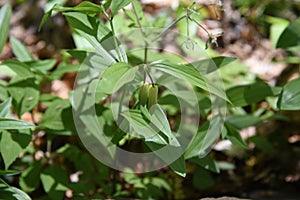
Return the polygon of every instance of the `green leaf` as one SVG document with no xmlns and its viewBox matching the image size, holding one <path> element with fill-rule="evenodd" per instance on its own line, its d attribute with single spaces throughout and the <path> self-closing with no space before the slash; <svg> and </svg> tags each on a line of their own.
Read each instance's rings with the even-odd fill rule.
<svg viewBox="0 0 300 200">
<path fill-rule="evenodd" d="M 65 192 L 65 191 L 69 189 L 68 184 L 69 186 L 68 177 L 65 170 L 57 166 L 50 166 L 43 171 L 40 177 L 43 187 L 45 191 L 51 199 L 55 200 L 56 199 L 63 199 Z"/>
<path fill-rule="evenodd" d="M 28 66 L 33 72 L 37 72 L 41 75 L 46 75 L 49 70 L 53 69 L 54 65 L 55 67 L 56 61 L 55 59 L 47 59 L 45 60 L 37 60 L 25 62 Z"/>
<path fill-rule="evenodd" d="M 122 113 L 122 117 L 123 115 L 127 121 L 132 129 L 139 135 L 145 139 L 145 141 L 153 142 L 159 144 L 164 144 L 164 145 L 168 144 L 167 138 L 165 138 L 155 130 L 155 127 L 149 125 L 149 123 L 144 119 L 142 114 L 141 111 L 137 110 L 128 110 L 130 111 L 125 111 Z"/>
<path fill-rule="evenodd" d="M 225 93 L 221 88 L 215 87 L 213 83 L 210 84 L 208 80 L 205 79 L 196 68 L 190 65 L 181 65 L 168 63 L 164 63 L 159 61 L 158 62 L 154 62 L 150 64 L 150 66 L 173 76 L 184 80 L 189 82 L 189 83 L 202 89 L 210 93 L 214 94 L 223 99 L 228 101 L 228 100 Z"/>
<path fill-rule="evenodd" d="M 209 171 L 206 170 L 202 168 L 199 167 L 194 171 L 193 176 L 193 186 L 196 188 L 201 190 L 204 189 L 208 188 L 214 185 L 215 182 Z"/>
<path fill-rule="evenodd" d="M 285 19 L 281 18 L 274 17 L 270 16 L 266 16 L 266 21 L 271 24 L 270 31 L 270 39 L 275 47 L 278 42 L 278 40 L 280 36 L 288 25 L 289 23 L 289 21 Z"/>
<path fill-rule="evenodd" d="M 9 94 L 12 96 L 13 100 L 13 105 L 14 109 L 19 117 L 20 117 L 26 112 L 30 111 L 37 105 L 39 98 L 39 94 L 40 94 L 39 90 L 35 84 L 34 83 L 34 79 L 25 79 L 27 80 L 11 83 L 13 84 L 9 84 L 8 89 Z"/>
<path fill-rule="evenodd" d="M 31 199 L 26 193 L 15 187 L 10 186 L 1 179 L 0 178 L 0 182 L 3 182 L 1 183 L 0 184 L 0 191 L 1 191 L 0 195 L 0 199 L 11 200 L 16 200 L 14 199 L 21 200 L 31 200 Z"/>
<path fill-rule="evenodd" d="M 51 16 L 52 14 L 53 9 L 55 6 L 54 4 L 53 7 L 46 12 L 42 18 L 42 19 L 38 28 L 38 31 L 40 31 L 42 27 Z"/>
<path fill-rule="evenodd" d="M 111 9 L 112 15 L 114 15 L 118 12 L 117 11 L 125 7 L 130 3 L 131 3 L 132 0 L 121 0 L 123 1 L 117 0 L 112 0 L 110 7 L 111 5 Z"/>
<path fill-rule="evenodd" d="M 254 126 L 258 124 L 262 121 L 259 117 L 251 115 L 231 115 L 226 117 L 226 122 L 230 123 L 233 126 L 238 129 L 239 129 L 248 128 L 246 127 Z"/>
<path fill-rule="evenodd" d="M 111 94 L 115 92 L 125 85 L 133 80 L 138 69 L 138 67 L 132 67 L 128 65 L 125 63 L 116 63 L 111 66 L 104 71 L 100 78 L 101 79 L 99 82 L 98 89 L 102 92 L 107 94 Z"/>
<path fill-rule="evenodd" d="M 0 143 L 1 154 L 4 161 L 5 167 L 5 169 L 9 169 L 8 168 L 16 159 L 19 155 L 19 154 L 23 152 L 29 144 L 31 140 L 31 135 L 26 133 L 11 133 L 7 131 L 2 131 L 2 135 Z"/>
<path fill-rule="evenodd" d="M 9 116 L 11 107 L 12 100 L 13 99 L 9 98 L 7 99 L 1 104 L 0 105 L 0 118 L 5 118 Z"/>
<path fill-rule="evenodd" d="M 103 25 L 99 21 L 94 18 L 81 13 L 71 12 L 67 12 L 69 13 L 64 13 L 65 18 L 66 17 L 68 22 L 72 28 L 74 32 L 75 32 L 80 36 L 84 38 L 94 49 L 97 54 L 102 57 L 102 65 L 105 65 L 107 67 L 116 62 L 117 60 L 123 62 L 127 62 L 127 58 L 126 53 L 120 42 L 116 48 L 111 32 L 103 31 L 104 29 Z M 121 59 L 117 52 L 120 52 Z"/>
<path fill-rule="evenodd" d="M 219 124 L 222 124 L 222 118 L 218 116 L 217 116 L 206 122 L 202 125 L 189 144 L 185 152 L 185 159 L 188 159 L 196 156 L 203 157 L 211 150 L 213 144 L 214 144 L 221 134 L 221 130 L 222 126 Z"/>
<path fill-rule="evenodd" d="M 278 48 L 286 48 L 284 49 L 291 47 L 299 46 L 300 44 L 300 18 L 298 18 L 298 19 L 290 24 L 283 32 L 279 38 L 277 43 L 276 46 Z"/>
<path fill-rule="evenodd" d="M 1 55 L 4 46 L 5 46 L 9 32 L 10 22 L 11 15 L 12 11 L 11 6 L 10 4 L 5 4 L 0 10 L 0 31 L 1 35 L 0 40 L 0 53 Z"/>
<path fill-rule="evenodd" d="M 27 65 L 23 63 L 16 60 L 6 60 L 1 64 L 7 66 L 12 70 L 18 75 L 18 80 L 22 80 L 32 78 L 34 77 L 34 74 L 29 70 Z M 0 64 L 0 68 L 1 70 L 1 66 Z"/>
<path fill-rule="evenodd" d="M 255 147 L 259 149 L 265 153 L 271 154 L 274 153 L 274 149 L 270 142 L 265 138 L 264 138 L 261 136 L 255 136 L 248 138 L 248 141 L 254 143 Z"/>
<path fill-rule="evenodd" d="M 15 119 L 4 118 L 0 118 L 0 130 L 3 129 L 1 130 L 18 129 L 28 129 L 36 127 L 34 125 L 24 121 Z"/>
<path fill-rule="evenodd" d="M 218 56 L 220 57 L 215 57 L 211 59 L 206 59 L 190 63 L 191 64 L 188 64 L 193 66 L 202 73 L 204 74 L 208 74 L 217 70 L 222 67 L 223 67 L 236 60 L 236 59 L 232 57 Z"/>
<path fill-rule="evenodd" d="M 164 134 L 164 136 L 166 136 L 168 140 L 168 144 L 179 147 L 181 145 L 173 134 L 171 130 L 169 122 L 166 115 L 163 110 L 161 106 L 159 104 L 155 104 L 150 110 L 150 113 L 149 112 L 148 116 L 150 115 L 150 119 L 151 125 L 155 126 L 155 129 Z"/>
<path fill-rule="evenodd" d="M 34 59 L 32 55 L 26 46 L 23 45 L 20 41 L 13 37 L 10 37 L 10 42 L 12 46 L 12 50 L 14 54 L 18 59 L 18 60 L 23 62 L 30 61 L 34 60 Z"/>
<path fill-rule="evenodd" d="M 197 164 L 198 165 L 204 168 L 205 169 L 209 170 L 216 173 L 220 173 L 220 169 L 218 168 L 217 164 L 214 159 L 213 160 L 210 156 L 206 156 L 202 158 L 196 157 L 191 158 L 190 161 Z"/>
<path fill-rule="evenodd" d="M 22 173 L 19 180 L 20 187 L 26 192 L 31 192 L 33 191 L 39 186 L 40 182 L 40 174 L 42 167 L 42 163 L 38 161 L 36 162 L 35 162 L 22 172 Z"/>
<path fill-rule="evenodd" d="M 60 79 L 65 73 L 72 72 L 77 72 L 79 70 L 80 66 L 80 64 L 71 64 L 61 63 L 50 75 L 51 79 L 54 80 Z"/>
<path fill-rule="evenodd" d="M 7 176 L 11 176 L 15 175 L 20 174 L 20 171 L 12 170 L 0 170 L 0 176 L 4 176 L 3 175 Z"/>
<path fill-rule="evenodd" d="M 282 91 L 279 97 L 277 104 L 278 108 L 282 110 L 299 110 L 300 108 L 300 86 L 299 88 L 300 82 L 300 77 L 289 82 L 284 86 Z"/>
<path fill-rule="evenodd" d="M 226 139 L 229 139 L 232 143 L 233 144 L 245 149 L 248 149 L 248 146 L 241 136 L 239 132 L 231 125 L 230 124 L 225 122 L 226 131 L 225 135 L 224 133 Z"/>
<path fill-rule="evenodd" d="M 187 176 L 186 175 L 186 169 L 185 160 L 183 155 L 181 155 L 178 159 L 169 165 L 170 168 L 177 174 L 183 177 Z"/>
<path fill-rule="evenodd" d="M 133 5 L 135 9 L 125 9 L 124 11 L 126 15 L 131 22 L 130 27 L 139 27 L 139 23 L 144 27 L 150 27 L 147 21 L 147 19 L 144 14 L 142 5 L 141 4 L 138 0 L 132 0 L 132 5 Z M 149 56 L 149 59 L 153 58 L 151 57 L 153 56 Z M 138 17 L 138 19 L 137 20 L 136 13 Z M 151 54 L 151 51 L 148 52 Z"/>
<path fill-rule="evenodd" d="M 231 88 L 226 91 L 227 95 L 227 96 L 232 104 L 232 105 L 237 107 L 240 106 L 244 106 L 253 104 L 265 99 L 266 97 L 270 96 L 274 96 L 274 94 L 272 88 L 267 84 L 262 81 L 258 81 L 254 83 L 247 85 L 242 85 Z"/>
<path fill-rule="evenodd" d="M 55 11 L 64 12 L 71 11 L 78 12 L 90 15 L 94 15 L 99 14 L 103 11 L 102 10 L 101 6 L 98 5 L 91 2 L 85 1 L 83 1 L 78 5 L 74 7 L 66 7 L 56 6 L 52 9 Z"/>
<path fill-rule="evenodd" d="M 72 115 L 70 107 L 70 102 L 67 100 L 58 99 L 53 102 L 48 108 L 43 116 L 41 123 L 39 124 L 39 128 L 45 129 L 45 128 L 53 130 L 66 130 L 67 128 L 66 124 L 73 124 L 72 122 L 73 118 L 71 117 Z"/>
<path fill-rule="evenodd" d="M 181 146 L 175 146 L 169 145 L 167 146 L 162 144 L 156 143 L 152 141 L 146 141 L 145 143 L 152 151 L 154 153 L 172 169 L 175 173 L 183 177 L 187 176 L 186 175 L 186 167 L 185 163 L 184 154 L 183 156 L 184 151 Z M 162 147 L 164 149 L 161 151 Z"/>
</svg>

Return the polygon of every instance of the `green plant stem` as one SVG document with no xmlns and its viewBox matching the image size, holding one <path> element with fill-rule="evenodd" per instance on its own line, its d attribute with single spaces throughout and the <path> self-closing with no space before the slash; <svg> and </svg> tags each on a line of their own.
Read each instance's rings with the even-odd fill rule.
<svg viewBox="0 0 300 200">
<path fill-rule="evenodd" d="M 136 8 L 133 2 L 132 5 L 133 11 L 137 21 L 139 28 L 140 31 L 144 39 L 145 44 L 144 53 L 144 64 L 147 64 L 148 56 L 148 45 L 149 45 L 147 41 L 146 40 L 146 35 L 143 29 L 142 25 L 138 16 Z"/>
<path fill-rule="evenodd" d="M 212 35 L 212 34 L 208 32 L 206 28 L 204 27 L 199 23 L 188 15 L 187 17 L 192 21 L 196 23 L 199 27 L 205 31 L 208 35 L 210 38 Z"/>
<path fill-rule="evenodd" d="M 121 54 L 119 49 L 118 42 L 116 37 L 115 32 L 113 21 L 113 16 L 110 17 L 108 13 L 105 10 L 104 6 L 102 4 L 101 7 L 104 15 L 107 19 L 109 22 L 112 34 L 112 35 L 114 42 L 115 47 L 118 55 L 118 60 L 120 63 L 121 59 Z"/>
<path fill-rule="evenodd" d="M 118 60 L 121 61 L 121 54 L 119 48 L 117 39 L 115 33 L 113 22 L 113 16 L 110 21 L 109 19 L 109 21 L 113 37 L 114 43 L 118 56 Z"/>
<path fill-rule="evenodd" d="M 189 15 L 188 13 L 184 15 L 174 21 L 170 24 L 156 37 L 151 41 L 154 42 L 163 36 L 171 27 L 175 25 L 183 19 L 187 18 Z"/>
</svg>

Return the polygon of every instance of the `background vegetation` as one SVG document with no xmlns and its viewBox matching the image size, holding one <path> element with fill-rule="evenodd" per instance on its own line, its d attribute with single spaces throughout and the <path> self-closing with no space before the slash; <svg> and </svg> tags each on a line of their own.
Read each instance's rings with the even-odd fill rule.
<svg viewBox="0 0 300 200">
<path fill-rule="evenodd" d="M 0 103 L 0 199 L 92 199 L 115 198 L 164 199 L 192 199 L 206 197 L 232 196 L 256 199 L 295 199 L 299 198 L 300 161 L 299 157 L 300 125 L 300 80 L 299 75 L 300 51 L 300 5 L 298 0 L 252 1 L 231 0 L 225 1 L 155 1 L 142 1 L 142 4 L 135 0 L 101 2 L 97 1 L 25 1 L 20 0 L 11 2 L 1 1 L 0 20 Z M 73 117 L 71 96 L 77 93 L 74 85 L 76 74 L 82 62 L 90 53 L 107 54 L 104 66 L 95 61 L 92 65 L 105 68 L 94 104 L 99 114 L 97 120 L 102 121 L 114 144 L 131 151 L 152 151 L 159 147 L 166 145 L 175 132 L 181 114 L 176 98 L 163 87 L 159 87 L 158 106 L 168 112 L 161 114 L 157 121 L 163 121 L 169 127 L 160 132 L 163 140 L 154 140 L 155 145 L 146 140 L 128 137 L 128 133 L 119 129 L 111 117 L 109 100 L 119 78 L 125 73 L 135 75 L 137 66 L 149 74 L 148 68 L 167 71 L 173 77 L 182 77 L 193 85 L 198 97 L 201 119 L 198 130 L 184 155 L 167 167 L 153 172 L 140 174 L 116 171 L 99 162 L 87 151 L 77 135 Z M 183 41 L 176 35 L 171 38 L 164 38 L 160 51 L 148 53 L 148 57 L 130 52 L 130 48 L 121 48 L 117 40 L 117 34 L 133 29 L 132 28 L 158 27 L 167 30 L 172 29 L 204 47 L 218 69 L 224 83 L 226 98 L 219 92 L 214 95 L 227 99 L 225 129 L 215 131 L 221 138 L 207 138 L 208 124 L 213 123 L 211 105 L 213 100 L 209 98 L 208 90 L 201 82 L 201 75 L 197 76 L 193 68 L 181 63 L 182 59 L 175 55 L 168 54 L 167 51 L 183 52 Z M 136 92 L 131 99 L 128 114 L 123 113 L 125 124 L 135 127 L 137 123 L 148 123 L 150 114 Z M 213 150 L 203 158 L 197 154 L 213 144 Z M 108 35 L 113 37 L 112 46 L 105 46 L 104 42 Z M 126 116 L 135 116 L 133 122 L 129 123 Z M 198 64 L 203 67 L 208 62 L 202 59 Z M 105 48 L 99 53 L 99 45 Z"/>
</svg>

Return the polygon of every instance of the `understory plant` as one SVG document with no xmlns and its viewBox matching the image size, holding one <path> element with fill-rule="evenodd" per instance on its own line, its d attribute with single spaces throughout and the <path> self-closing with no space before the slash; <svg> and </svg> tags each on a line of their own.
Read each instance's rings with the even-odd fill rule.
<svg viewBox="0 0 300 200">
<path fill-rule="evenodd" d="M 260 147 L 270 144 L 257 136 L 250 137 L 244 140 L 239 131 L 277 117 L 278 110 L 299 110 L 300 102 L 299 77 L 281 86 L 274 87 L 259 79 L 252 79 L 246 84 L 235 84 L 230 73 L 226 74 L 226 68 L 232 69 L 240 63 L 235 58 L 220 56 L 209 47 L 218 45 L 217 40 L 224 33 L 210 33 L 201 23 L 201 12 L 203 8 L 196 3 L 181 5 L 176 14 L 176 19 L 169 16 L 147 16 L 138 0 L 107 0 L 97 4 L 85 1 L 73 7 L 65 7 L 61 4 L 55 4 L 47 10 L 41 21 L 40 30 L 51 16 L 61 13 L 68 22 L 76 48 L 62 51 L 63 59 L 60 63 L 54 59 L 36 59 L 26 47 L 17 39 L 9 36 L 9 23 L 11 16 L 11 7 L 8 3 L 0 9 L 0 53 L 8 37 L 15 59 L 1 61 L 0 69 L 9 79 L 0 80 L 0 167 L 0 197 L 4 199 L 65 199 L 84 199 L 133 197 L 145 199 L 172 198 L 184 198 L 183 194 L 176 190 L 178 181 L 170 182 L 170 177 L 175 180 L 184 177 L 191 176 L 195 189 L 202 189 L 213 185 L 211 173 L 218 173 L 222 170 L 232 169 L 232 164 L 216 161 L 210 154 L 216 142 L 221 140 L 229 141 L 241 151 L 249 151 L 248 143 L 253 143 Z M 279 37 L 276 47 L 284 48 L 291 54 L 296 54 L 299 47 L 299 19 L 287 26 Z M 42 92 L 44 87 L 68 73 L 76 74 L 74 87 L 68 92 L 69 98 L 62 98 L 49 92 Z M 219 13 L 222 9 L 221 0 L 209 5 Z M 207 37 L 201 40 L 197 35 L 197 30 L 204 32 Z M 168 45 L 175 47 L 176 53 L 168 49 Z M 263 102 L 269 106 L 257 107 Z M 25 121 L 24 115 L 31 117 Z"/>
</svg>

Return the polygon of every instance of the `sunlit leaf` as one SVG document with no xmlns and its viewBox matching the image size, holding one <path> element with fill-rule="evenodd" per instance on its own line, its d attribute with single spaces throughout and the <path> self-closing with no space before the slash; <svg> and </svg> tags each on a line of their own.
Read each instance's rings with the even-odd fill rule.
<svg viewBox="0 0 300 200">
<path fill-rule="evenodd" d="M 150 66 L 154 68 L 169 74 L 174 77 L 182 79 L 188 82 L 193 85 L 198 87 L 221 98 L 225 100 L 228 100 L 225 93 L 222 89 L 217 87 L 212 83 L 211 83 L 203 77 L 197 69 L 190 65 L 181 65 L 163 62 L 157 61 L 159 62 L 152 62 Z"/>
<path fill-rule="evenodd" d="M 104 71 L 100 78 L 98 89 L 107 94 L 111 94 L 118 90 L 125 85 L 133 80 L 138 69 L 138 67 L 132 67 L 128 65 L 125 63 L 116 63 L 111 66 Z"/>
<path fill-rule="evenodd" d="M 18 133 L 20 132 L 13 133 L 6 131 L 1 131 L 2 135 L 0 143 L 1 154 L 5 165 L 5 169 L 9 169 L 8 168 L 25 149 L 29 144 L 31 140 L 31 135 L 30 135 L 26 133 Z M 0 119 L 0 125 L 2 120 L 3 119 Z"/>
</svg>

